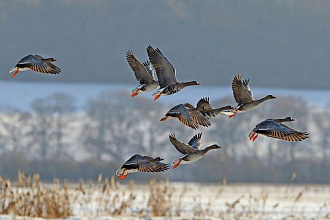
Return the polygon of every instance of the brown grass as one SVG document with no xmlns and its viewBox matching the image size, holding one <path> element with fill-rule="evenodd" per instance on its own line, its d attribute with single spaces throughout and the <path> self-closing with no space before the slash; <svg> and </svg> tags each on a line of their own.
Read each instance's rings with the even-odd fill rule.
<svg viewBox="0 0 330 220">
<path fill-rule="evenodd" d="M 61 187 L 58 180 L 54 180 L 54 184 L 49 188 L 45 188 L 39 180 L 40 178 L 38 174 L 34 174 L 31 178 L 31 176 L 26 177 L 23 172 L 18 172 L 18 178 L 17 187 L 11 187 L 11 184 L 9 180 L 4 180 L 0 177 L 0 214 L 10 214 L 22 216 L 36 217 L 51 218 L 63 218 L 72 215 L 72 211 L 71 204 L 69 200 L 69 194 L 67 189 L 61 189 Z"/>
<path fill-rule="evenodd" d="M 233 194 L 235 187 L 228 185 L 223 181 L 209 189 L 210 186 L 185 184 L 183 187 L 171 186 L 168 180 L 164 181 L 151 180 L 148 186 L 142 186 L 130 181 L 123 187 L 115 177 L 105 178 L 100 174 L 96 181 L 89 180 L 85 181 L 81 179 L 76 184 L 65 181 L 61 184 L 58 179 L 54 179 L 53 184 L 43 184 L 38 174 L 26 176 L 23 172 L 18 172 L 18 182 L 14 184 L 0 176 L 0 214 L 9 214 L 21 216 L 48 218 L 63 218 L 76 215 L 93 218 L 96 216 L 133 217 L 151 218 L 156 217 L 175 217 L 201 219 L 217 217 L 224 219 L 261 219 L 267 215 L 270 206 L 272 211 L 280 213 L 283 206 L 280 200 L 274 201 L 274 192 L 264 188 L 256 193 L 240 191 L 236 194 Z M 301 188 L 297 191 L 291 191 L 297 188 L 292 185 L 289 190 L 282 187 L 282 198 L 290 202 L 292 214 L 283 217 L 299 218 L 296 206 L 299 208 L 308 195 L 309 187 Z M 326 201 L 320 208 L 316 215 L 321 218 L 330 216 L 326 211 L 330 205 Z M 229 195 L 234 195 L 225 200 L 222 198 Z M 222 206 L 220 210 L 217 206 Z M 304 214 L 303 209 L 300 214 Z"/>
</svg>

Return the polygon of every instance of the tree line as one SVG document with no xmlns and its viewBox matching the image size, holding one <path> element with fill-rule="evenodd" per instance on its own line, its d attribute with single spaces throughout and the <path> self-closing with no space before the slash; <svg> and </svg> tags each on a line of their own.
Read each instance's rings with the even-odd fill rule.
<svg viewBox="0 0 330 220">
<path fill-rule="evenodd" d="M 222 148 L 211 153 L 201 160 L 193 164 L 181 166 L 177 169 L 161 174 L 142 174 L 129 176 L 135 180 L 146 181 L 155 176 L 161 178 L 168 177 L 174 181 L 186 181 L 215 182 L 225 180 L 232 182 L 291 182 L 292 172 L 296 174 L 295 182 L 330 183 L 329 164 L 330 147 L 329 143 L 330 123 L 328 119 L 330 115 L 329 109 L 320 109 L 318 113 L 302 99 L 294 97 L 280 97 L 273 102 L 266 103 L 261 107 L 254 110 L 249 113 L 240 114 L 231 119 L 223 115 L 211 121 L 212 125 L 208 128 L 202 128 L 196 131 L 184 126 L 177 120 L 169 120 L 163 123 L 158 120 L 173 106 L 167 106 L 142 97 L 131 98 L 126 91 L 109 92 L 104 91 L 94 98 L 87 101 L 83 109 L 78 109 L 73 97 L 64 93 L 56 93 L 47 97 L 34 100 L 31 104 L 31 112 L 10 108 L 2 111 L 0 119 L 0 171 L 2 176 L 15 179 L 18 169 L 22 170 L 26 173 L 33 173 L 38 172 L 47 181 L 52 181 L 53 177 L 75 181 L 80 178 L 89 179 L 97 178 L 100 173 L 110 176 L 132 155 L 136 153 L 153 156 L 160 156 L 169 163 L 180 155 L 169 142 L 168 135 L 174 131 L 179 139 L 186 142 L 196 133 L 203 132 L 202 141 L 204 147 L 214 143 L 219 144 Z M 302 131 L 307 131 L 311 133 L 310 138 L 302 142 L 294 143 L 286 142 L 265 137 L 259 138 L 254 142 L 249 141 L 247 136 L 256 124 L 267 118 L 281 118 L 291 115 L 297 121 L 288 125 Z M 211 101 L 212 106 L 224 106 L 231 102 L 233 98 L 229 97 Z"/>
</svg>

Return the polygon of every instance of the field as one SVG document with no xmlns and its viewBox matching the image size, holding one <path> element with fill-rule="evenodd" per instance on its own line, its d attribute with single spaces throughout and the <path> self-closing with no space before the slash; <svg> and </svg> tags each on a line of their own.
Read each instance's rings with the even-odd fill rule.
<svg viewBox="0 0 330 220">
<path fill-rule="evenodd" d="M 1 180 L 0 208 L 1 214 L 0 219 L 27 219 L 23 216 L 46 218 L 91 219 L 104 219 L 121 218 L 125 219 L 138 218 L 144 218 L 159 219 L 164 217 L 174 219 L 190 219 L 194 218 L 203 219 L 330 219 L 330 185 L 303 185 L 287 184 L 283 185 L 267 184 L 226 184 L 225 180 L 218 184 L 184 183 L 171 183 L 167 181 L 151 181 L 147 184 L 136 184 L 132 181 L 126 181 L 125 186 L 113 178 L 103 180 L 101 174 L 96 182 L 90 181 L 86 183 L 80 180 L 78 184 L 62 183 L 55 179 L 53 184 L 44 184 L 40 182 L 37 174 L 33 176 L 26 176 L 21 172 L 19 180 L 13 187 L 8 180 Z"/>
</svg>

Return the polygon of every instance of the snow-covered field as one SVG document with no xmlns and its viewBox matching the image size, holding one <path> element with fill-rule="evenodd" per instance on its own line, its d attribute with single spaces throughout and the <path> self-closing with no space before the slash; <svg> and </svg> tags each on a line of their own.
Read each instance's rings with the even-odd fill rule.
<svg viewBox="0 0 330 220">
<path fill-rule="evenodd" d="M 330 185 L 302 185 L 286 184 L 282 185 L 268 184 L 236 184 L 230 185 L 216 184 L 178 183 L 152 182 L 148 185 L 136 185 L 132 182 L 127 185 L 122 185 L 117 188 L 105 188 L 101 185 L 88 188 L 88 185 L 82 190 L 71 190 L 70 195 L 73 206 L 73 216 L 67 219 L 135 219 L 140 218 L 157 219 L 161 219 L 165 218 L 170 219 L 207 219 L 330 219 Z M 2 215 L 0 219 L 10 219 L 14 216 L 6 216 Z M 18 217 L 15 219 L 26 219 L 28 218 Z"/>
</svg>

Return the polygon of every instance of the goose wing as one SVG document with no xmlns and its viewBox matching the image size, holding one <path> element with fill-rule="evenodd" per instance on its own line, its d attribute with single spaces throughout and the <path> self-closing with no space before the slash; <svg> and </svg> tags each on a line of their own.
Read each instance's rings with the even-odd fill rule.
<svg viewBox="0 0 330 220">
<path fill-rule="evenodd" d="M 249 80 L 244 80 L 242 83 L 242 76 L 240 75 L 238 75 L 234 77 L 232 84 L 232 88 L 234 97 L 237 103 L 240 104 L 248 103 L 254 101 L 252 92 L 249 85 Z"/>
<path fill-rule="evenodd" d="M 173 85 L 177 83 L 178 83 L 176 76 L 176 71 L 174 67 L 158 48 L 155 51 L 150 45 L 147 47 L 147 51 L 149 58 L 149 59 L 156 71 L 157 77 L 159 82 L 160 88 L 163 88 L 167 86 Z"/>
<path fill-rule="evenodd" d="M 194 136 L 188 143 L 188 145 L 189 145 L 195 149 L 198 150 L 202 145 L 201 139 L 202 135 L 202 133 L 199 133 L 195 135 Z"/>
<path fill-rule="evenodd" d="M 202 98 L 198 101 L 197 106 L 197 107 L 202 108 L 205 110 L 211 110 L 213 109 L 209 103 L 209 97 L 205 97 L 203 98 Z"/>
<path fill-rule="evenodd" d="M 274 120 L 268 119 L 264 121 L 260 123 L 259 123 L 253 131 L 254 132 L 265 135 L 266 136 L 292 142 L 301 141 L 307 138 L 308 138 L 309 133 L 305 132 L 300 132 L 280 123 L 275 122 Z"/>
<path fill-rule="evenodd" d="M 146 159 L 142 161 L 139 164 L 138 170 L 142 172 L 163 172 L 169 169 L 169 165 L 164 163 L 158 162 L 152 162 Z"/>
<path fill-rule="evenodd" d="M 130 169 L 136 169 L 142 172 L 162 172 L 170 168 L 168 164 L 166 164 L 158 162 L 152 162 L 144 157 L 138 154 L 136 154 L 133 156 L 128 160 L 125 163 L 121 168 Z"/>
<path fill-rule="evenodd" d="M 49 65 L 50 62 L 46 62 L 42 60 L 44 58 L 39 55 L 33 55 L 31 54 L 24 57 L 17 63 L 16 67 L 18 67 L 22 66 L 27 67 L 34 71 L 42 73 L 55 74 L 59 74 L 61 70 L 53 64 Z"/>
<path fill-rule="evenodd" d="M 149 84 L 153 82 L 153 76 L 152 78 L 153 72 L 153 71 L 151 67 L 149 69 L 149 64 L 151 63 L 146 62 L 146 64 L 140 62 L 134 55 L 131 49 L 126 53 L 126 59 L 128 63 L 133 71 L 137 80 L 140 84 Z"/>
<path fill-rule="evenodd" d="M 193 119 L 196 118 L 192 116 L 188 111 L 185 105 L 188 105 L 186 104 L 180 104 L 176 106 L 175 106 L 171 109 L 170 109 L 166 115 L 173 117 L 177 117 L 183 124 L 194 129 L 197 129 L 198 127 L 198 123 Z"/>
<path fill-rule="evenodd" d="M 169 139 L 170 141 L 179 152 L 183 154 L 189 154 L 194 153 L 198 150 L 195 149 L 191 146 L 184 143 L 180 141 L 175 138 L 175 134 L 174 133 L 169 135 Z"/>
<path fill-rule="evenodd" d="M 194 121 L 197 125 L 201 125 L 205 127 L 209 127 L 211 124 L 209 120 L 199 111 L 197 111 L 197 109 L 189 103 L 185 103 L 184 105 L 187 110 L 189 114 L 193 119 Z"/>
<path fill-rule="evenodd" d="M 212 124 L 211 123 L 201 112 L 197 111 L 192 111 L 190 114 L 193 119 L 196 123 L 205 127 L 208 127 Z"/>
<path fill-rule="evenodd" d="M 143 64 L 150 76 L 153 80 L 155 79 L 154 75 L 154 71 L 152 67 L 152 65 L 149 60 L 145 62 L 143 62 Z"/>
</svg>

